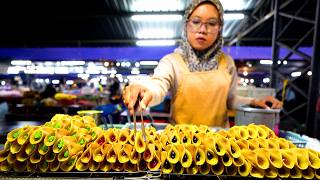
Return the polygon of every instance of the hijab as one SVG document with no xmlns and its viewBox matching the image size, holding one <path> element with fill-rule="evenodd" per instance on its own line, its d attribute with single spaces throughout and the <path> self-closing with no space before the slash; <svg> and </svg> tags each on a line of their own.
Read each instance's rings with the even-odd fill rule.
<svg viewBox="0 0 320 180">
<path fill-rule="evenodd" d="M 191 4 L 187 8 L 184 15 L 184 29 L 182 35 L 182 40 L 178 48 L 175 49 L 174 52 L 181 54 L 184 60 L 188 66 L 190 72 L 205 71 L 209 71 L 215 69 L 218 65 L 217 61 L 222 53 L 221 51 L 223 43 L 222 29 L 224 20 L 223 17 L 223 8 L 219 0 L 192 0 Z M 215 42 L 206 50 L 202 52 L 197 51 L 193 49 L 188 41 L 187 36 L 187 21 L 189 17 L 192 13 L 198 6 L 205 2 L 209 2 L 213 4 L 218 10 L 221 24 L 221 30 L 217 33 L 219 33 Z"/>
</svg>

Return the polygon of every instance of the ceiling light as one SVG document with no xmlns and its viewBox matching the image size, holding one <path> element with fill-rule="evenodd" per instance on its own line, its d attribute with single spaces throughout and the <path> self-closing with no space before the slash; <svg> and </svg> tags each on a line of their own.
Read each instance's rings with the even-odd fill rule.
<svg viewBox="0 0 320 180">
<path fill-rule="evenodd" d="M 301 76 L 301 72 L 292 72 L 291 75 L 293 77 L 297 77 Z"/>
<path fill-rule="evenodd" d="M 85 65 L 85 61 L 61 61 L 61 65 L 64 66 L 81 66 Z"/>
<path fill-rule="evenodd" d="M 11 63 L 11 65 L 16 65 L 25 66 L 30 65 L 33 63 L 29 60 L 12 60 Z"/>
<path fill-rule="evenodd" d="M 61 82 L 58 80 L 52 80 L 52 84 L 59 84 Z"/>
<path fill-rule="evenodd" d="M 182 11 L 184 8 L 185 1 L 175 0 L 163 0 L 159 1 L 147 0 L 135 0 L 133 1 L 128 1 L 132 3 L 129 3 L 129 5 L 130 11 L 134 12 L 138 11 L 139 12 L 149 11 L 148 12 L 170 11 Z"/>
<path fill-rule="evenodd" d="M 272 65 L 273 63 L 273 61 L 271 60 L 260 60 L 260 64 L 267 65 Z"/>
<path fill-rule="evenodd" d="M 73 85 L 74 83 L 74 81 L 72 80 L 67 80 L 66 83 L 68 85 Z"/>
<path fill-rule="evenodd" d="M 270 78 L 263 78 L 263 83 L 269 83 L 270 82 Z"/>
<path fill-rule="evenodd" d="M 309 70 L 307 73 L 308 76 L 311 76 L 312 74 L 311 70 L 310 72 Z"/>
<path fill-rule="evenodd" d="M 136 43 L 137 46 L 171 46 L 175 45 L 175 40 L 138 40 Z"/>
<path fill-rule="evenodd" d="M 149 66 L 154 66 L 158 65 L 158 61 L 140 61 L 140 65 Z"/>
<path fill-rule="evenodd" d="M 137 32 L 137 38 L 142 39 L 163 39 L 174 38 L 175 36 L 175 32 L 171 29 L 144 29 Z"/>
<path fill-rule="evenodd" d="M 285 59 L 283 62 L 284 66 L 285 65 L 288 63 Z"/>
<path fill-rule="evenodd" d="M 244 76 L 247 76 L 248 74 L 247 70 L 246 72 L 245 70 L 243 73 Z"/>
<path fill-rule="evenodd" d="M 231 2 L 233 3 L 229 3 L 232 1 L 229 0 L 221 0 L 221 3 L 224 8 L 224 10 L 243 10 L 247 7 L 245 7 L 245 2 L 246 4 L 245 0 L 239 0 L 233 1 Z"/>
<path fill-rule="evenodd" d="M 229 14 L 224 14 L 224 20 L 241 20 L 245 18 L 245 15 L 242 13 L 229 13 L 231 14 L 227 13 Z"/>
<path fill-rule="evenodd" d="M 153 22 L 164 21 L 178 21 L 182 20 L 182 15 L 174 14 L 170 14 L 172 15 L 135 15 L 131 16 L 131 19 L 134 21 L 149 21 Z"/>
<path fill-rule="evenodd" d="M 254 83 L 254 79 L 250 79 L 250 83 Z"/>
<path fill-rule="evenodd" d="M 279 60 L 278 59 L 277 64 L 281 64 L 281 61 Z"/>
</svg>

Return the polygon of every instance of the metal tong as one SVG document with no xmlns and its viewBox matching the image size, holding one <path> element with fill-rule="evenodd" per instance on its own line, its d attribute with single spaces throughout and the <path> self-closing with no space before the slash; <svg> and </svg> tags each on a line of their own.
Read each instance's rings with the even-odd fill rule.
<svg viewBox="0 0 320 180">
<path fill-rule="evenodd" d="M 144 123 L 143 116 L 143 108 L 141 106 L 141 101 L 142 99 L 140 95 L 139 95 L 135 104 L 134 109 L 133 115 L 134 127 L 134 134 L 136 135 L 137 128 L 136 127 L 136 109 L 137 111 L 139 107 L 139 109 L 141 118 L 141 125 L 142 135 L 145 141 L 146 141 L 146 135 Z"/>
</svg>

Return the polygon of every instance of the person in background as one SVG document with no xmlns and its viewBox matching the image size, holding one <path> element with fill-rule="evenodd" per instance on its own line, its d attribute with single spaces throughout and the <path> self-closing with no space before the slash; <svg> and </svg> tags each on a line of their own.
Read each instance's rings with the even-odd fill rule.
<svg viewBox="0 0 320 180">
<path fill-rule="evenodd" d="M 184 21 L 184 29 L 182 37 L 182 41 L 178 48 L 172 53 L 167 55 L 161 59 L 152 76 L 148 81 L 133 83 L 125 88 L 123 94 L 124 101 L 132 115 L 134 111 L 134 106 L 139 95 L 142 99 L 140 104 L 143 108 L 158 104 L 162 101 L 169 90 L 172 90 L 172 118 L 176 123 L 191 124 L 201 124 L 211 126 L 224 127 L 228 127 L 227 113 L 227 109 L 233 109 L 240 105 L 248 105 L 265 108 L 282 108 L 281 102 L 271 96 L 259 100 L 251 98 L 236 96 L 237 71 L 233 59 L 228 55 L 222 52 L 223 39 L 222 34 L 223 25 L 224 21 L 223 16 L 223 8 L 221 4 L 218 0 L 193 0 L 185 12 Z"/>
</svg>

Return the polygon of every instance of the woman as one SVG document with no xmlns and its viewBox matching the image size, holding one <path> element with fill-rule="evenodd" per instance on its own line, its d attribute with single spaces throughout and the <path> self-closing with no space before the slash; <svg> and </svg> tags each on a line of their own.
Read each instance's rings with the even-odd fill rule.
<svg viewBox="0 0 320 180">
<path fill-rule="evenodd" d="M 193 0 L 185 13 L 185 24 L 182 43 L 174 52 L 161 59 L 152 77 L 146 82 L 135 83 L 126 87 L 124 91 L 124 101 L 132 115 L 138 95 L 142 98 L 141 103 L 141 107 L 152 106 L 160 103 L 166 95 L 168 90 L 171 90 L 173 95 L 172 102 L 172 118 L 176 123 L 195 124 L 202 124 L 212 126 L 228 127 L 227 114 L 227 109 L 233 109 L 237 106 L 247 104 L 267 108 L 266 102 L 272 103 L 272 108 L 281 108 L 281 102 L 270 96 L 261 100 L 257 100 L 250 98 L 240 97 L 235 94 L 237 75 L 236 67 L 232 58 L 221 51 L 223 41 L 222 37 L 223 17 L 223 9 L 221 3 L 217 0 Z"/>
</svg>

